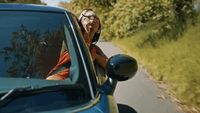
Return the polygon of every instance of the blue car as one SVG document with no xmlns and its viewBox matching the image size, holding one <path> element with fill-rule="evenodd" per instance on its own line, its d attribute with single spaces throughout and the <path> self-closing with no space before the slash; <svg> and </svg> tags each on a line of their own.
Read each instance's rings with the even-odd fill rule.
<svg viewBox="0 0 200 113">
<path fill-rule="evenodd" d="M 114 99 L 113 95 L 117 82 L 127 80 L 134 76 L 137 70 L 137 63 L 135 59 L 126 55 L 120 54 L 113 56 L 109 59 L 105 70 L 93 62 L 89 51 L 85 43 L 75 16 L 70 11 L 60 8 L 39 5 L 21 4 L 0 4 L 0 113 L 72 113 L 76 112 L 81 113 L 119 113 L 119 108 Z M 70 57 L 70 63 L 61 66 L 69 70 L 69 77 L 64 80 L 46 80 L 49 73 L 59 61 L 61 51 L 63 51 L 63 47 Z M 59 72 L 58 70 L 55 74 Z"/>
</svg>

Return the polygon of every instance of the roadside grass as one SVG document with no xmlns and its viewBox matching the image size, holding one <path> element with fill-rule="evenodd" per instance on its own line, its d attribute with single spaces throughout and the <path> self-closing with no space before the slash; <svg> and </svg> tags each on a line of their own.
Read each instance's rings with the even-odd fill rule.
<svg viewBox="0 0 200 113">
<path fill-rule="evenodd" d="M 166 91 L 175 96 L 176 98 L 181 101 L 181 104 L 186 105 L 190 109 L 185 111 L 189 113 L 200 112 L 200 23 L 195 26 L 190 26 L 187 30 L 182 37 L 175 41 L 170 41 L 163 39 L 158 41 L 156 47 L 151 46 L 151 44 L 145 44 L 144 46 L 140 46 L 143 41 L 144 41 L 148 34 L 152 30 L 144 30 L 134 35 L 134 36 L 121 39 L 116 39 L 112 41 L 125 52 L 130 55 L 134 57 L 138 60 L 140 64 L 144 66 L 153 77 L 153 78 L 166 84 L 170 87 Z M 198 109 L 198 111 L 194 110 Z"/>
</svg>

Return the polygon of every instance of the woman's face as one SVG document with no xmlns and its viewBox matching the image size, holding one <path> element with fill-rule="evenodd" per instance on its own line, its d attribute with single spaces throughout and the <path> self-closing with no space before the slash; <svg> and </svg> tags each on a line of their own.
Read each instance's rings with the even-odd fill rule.
<svg viewBox="0 0 200 113">
<path fill-rule="evenodd" d="M 100 23 L 98 18 L 93 11 L 88 11 L 84 14 L 82 14 L 83 18 L 82 16 L 81 22 L 85 30 L 84 39 L 85 37 L 86 42 L 90 44 L 95 33 L 98 31 Z"/>
</svg>

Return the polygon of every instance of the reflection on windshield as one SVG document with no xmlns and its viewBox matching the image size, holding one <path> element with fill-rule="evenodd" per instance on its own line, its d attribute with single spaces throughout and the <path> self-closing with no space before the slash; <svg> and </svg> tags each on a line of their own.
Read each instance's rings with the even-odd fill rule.
<svg viewBox="0 0 200 113">
<path fill-rule="evenodd" d="M 42 38 L 38 38 L 40 37 L 40 31 L 34 30 L 36 31 L 28 31 L 27 27 L 23 25 L 21 25 L 18 31 L 12 33 L 11 43 L 10 46 L 3 47 L 1 51 L 0 52 L 3 57 L 5 63 L 9 66 L 7 70 L 6 70 L 9 76 L 12 77 L 36 77 L 39 75 L 46 75 L 48 72 L 57 61 L 60 50 L 56 48 L 61 48 L 62 41 L 60 37 L 57 35 L 62 34 L 63 30 L 59 28 L 57 31 L 53 32 L 46 32 Z M 44 61 L 52 61 L 50 62 L 46 62 Z M 50 54 L 53 53 L 55 54 Z"/>
<path fill-rule="evenodd" d="M 24 13 L 20 12 L 20 13 L 15 12 L 15 20 L 12 15 L 7 12 L 1 14 L 0 19 L 0 25 L 1 23 L 0 30 L 1 28 L 0 35 L 0 41 L 5 43 L 0 45 L 0 66 L 1 68 L 0 73 L 0 77 L 11 77 L 34 78 L 45 78 L 50 70 L 55 66 L 58 61 L 64 38 L 64 34 L 63 23 L 65 18 L 56 18 L 56 21 L 53 15 L 48 15 L 37 13 L 37 17 L 33 12 L 32 16 L 30 13 Z M 9 25 L 5 24 L 9 22 Z M 51 24 L 51 22 L 55 22 Z"/>
<path fill-rule="evenodd" d="M 39 31 L 35 30 L 36 31 L 28 31 L 26 27 L 27 26 L 21 25 L 18 31 L 12 33 L 11 44 L 10 46 L 4 47 L 3 48 L 0 55 L 2 55 L 5 63 L 10 65 L 8 66 L 7 73 L 12 77 L 16 77 L 14 76 L 21 77 L 33 77 L 42 74 L 42 75 L 46 75 L 48 71 L 57 61 L 59 53 L 59 49 L 61 48 L 61 40 L 58 40 L 57 35 L 59 35 L 62 30 L 62 29 L 57 30 L 59 31 L 51 32 L 46 32 L 42 38 L 40 39 L 36 37 L 40 37 Z M 51 62 L 46 63 L 48 62 L 47 61 L 53 61 Z M 58 41 L 57 42 L 57 43 L 54 42 Z M 50 53 L 55 53 L 53 54 Z"/>
</svg>

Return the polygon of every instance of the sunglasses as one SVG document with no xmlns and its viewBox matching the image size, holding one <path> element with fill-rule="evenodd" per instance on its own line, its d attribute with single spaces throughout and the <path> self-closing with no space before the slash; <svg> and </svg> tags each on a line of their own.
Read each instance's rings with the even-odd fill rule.
<svg viewBox="0 0 200 113">
<path fill-rule="evenodd" d="M 82 16 L 88 18 L 90 20 L 98 20 L 98 17 L 95 15 L 88 15 L 82 14 Z"/>
</svg>

